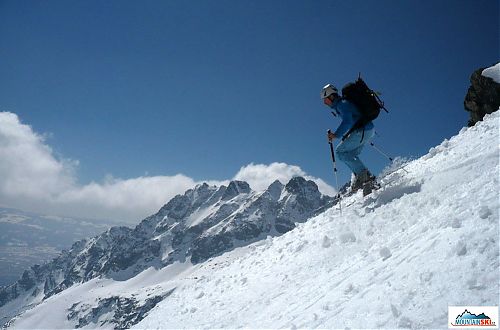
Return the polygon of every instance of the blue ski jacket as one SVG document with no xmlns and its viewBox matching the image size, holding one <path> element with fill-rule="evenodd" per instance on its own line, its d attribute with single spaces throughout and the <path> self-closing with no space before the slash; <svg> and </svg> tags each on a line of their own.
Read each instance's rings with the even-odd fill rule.
<svg viewBox="0 0 500 330">
<path fill-rule="evenodd" d="M 356 123 L 361 117 L 360 113 L 356 106 L 352 103 L 344 99 L 340 99 L 335 100 L 331 106 L 335 113 L 341 117 L 342 121 L 341 123 L 334 133 L 338 138 L 342 138 Z M 374 124 L 370 120 L 364 127 L 365 130 L 374 129 Z"/>
</svg>

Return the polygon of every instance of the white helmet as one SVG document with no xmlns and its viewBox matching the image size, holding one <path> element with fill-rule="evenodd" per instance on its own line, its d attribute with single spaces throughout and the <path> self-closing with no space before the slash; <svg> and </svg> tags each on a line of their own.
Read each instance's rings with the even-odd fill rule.
<svg viewBox="0 0 500 330">
<path fill-rule="evenodd" d="M 333 94 L 338 94 L 338 91 L 336 87 L 330 84 L 328 84 L 324 86 L 321 92 L 321 98 L 324 99 L 328 97 Z"/>
</svg>

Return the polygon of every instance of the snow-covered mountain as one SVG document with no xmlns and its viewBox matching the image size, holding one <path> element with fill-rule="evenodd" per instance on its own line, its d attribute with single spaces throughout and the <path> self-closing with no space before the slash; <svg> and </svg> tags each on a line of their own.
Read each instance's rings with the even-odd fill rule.
<svg viewBox="0 0 500 330">
<path fill-rule="evenodd" d="M 308 181 L 300 177 L 295 177 L 284 186 L 279 181 L 273 182 L 265 192 L 253 192 L 245 181 L 233 181 L 227 186 L 216 187 L 202 184 L 171 200 L 154 215 L 145 219 L 134 229 L 126 227 L 113 227 L 99 236 L 78 242 L 51 262 L 41 266 L 37 265 L 24 272 L 20 280 L 8 287 L 0 289 L 0 314 L 4 322 L 20 311 L 50 297 L 64 292 L 73 285 L 86 282 L 99 277 L 106 277 L 121 281 L 130 279 L 150 267 L 161 269 L 176 263 L 198 264 L 229 250 L 261 240 L 267 237 L 280 235 L 293 229 L 296 225 L 321 212 L 331 205 L 332 198 L 322 195 L 313 181 Z M 142 315 L 168 294 L 169 290 L 155 293 L 154 297 L 141 304 L 120 296 L 104 297 L 97 302 L 103 311 L 115 310 L 122 315 L 121 306 L 127 304 L 127 317 L 114 318 L 112 322 L 118 327 L 129 326 L 141 319 Z M 75 306 L 66 314 L 79 316 L 77 325 L 85 325 L 93 320 L 80 321 L 82 309 Z"/>
<path fill-rule="evenodd" d="M 8 327 L 18 328 L 201 328 L 448 328 L 448 306 L 499 306 L 499 114 L 498 110 L 472 127 L 463 129 L 458 135 L 431 149 L 428 154 L 385 176 L 381 189 L 364 198 L 358 193 L 342 200 L 342 215 L 338 205 L 328 207 L 331 200 L 318 195 L 313 184 L 297 177 L 285 187 L 276 182 L 262 194 L 251 192 L 245 183 L 234 182 L 227 188 L 200 186 L 172 200 L 155 215 L 146 219 L 135 229 L 115 228 L 92 240 L 78 243 L 72 248 L 71 267 L 56 259 L 52 264 L 66 270 L 67 278 L 55 271 L 53 290 L 43 294 L 39 282 L 26 291 L 31 275 L 18 283 L 19 297 L 6 303 L 0 310 L 2 316 L 17 308 L 26 310 L 8 323 Z M 328 209 L 305 222 L 294 225 L 292 219 L 299 214 L 303 220 L 324 207 Z M 35 302 L 32 306 L 25 306 L 27 301 Z M 272 236 L 287 231 L 282 236 Z"/>
</svg>

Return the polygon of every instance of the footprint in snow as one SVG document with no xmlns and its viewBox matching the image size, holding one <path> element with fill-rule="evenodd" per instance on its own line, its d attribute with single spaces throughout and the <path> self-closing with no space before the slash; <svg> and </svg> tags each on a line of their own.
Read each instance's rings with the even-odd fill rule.
<svg viewBox="0 0 500 330">
<path fill-rule="evenodd" d="M 385 247 L 384 247 L 380 249 L 379 253 L 382 258 L 384 261 L 392 256 L 392 254 L 389 248 Z"/>
<path fill-rule="evenodd" d="M 492 215 L 492 213 L 490 209 L 486 206 L 481 206 L 478 213 L 480 218 L 482 219 L 486 219 Z"/>
<path fill-rule="evenodd" d="M 322 246 L 323 248 L 327 248 L 331 247 L 331 240 L 326 234 L 323 238 L 322 242 Z"/>
<path fill-rule="evenodd" d="M 451 223 L 451 227 L 455 229 L 461 228 L 462 227 L 462 223 L 460 219 L 456 218 L 454 218 Z"/>
<path fill-rule="evenodd" d="M 467 247 L 465 242 L 462 241 L 458 241 L 455 247 L 455 251 L 457 256 L 462 256 L 466 254 L 467 254 Z"/>
<path fill-rule="evenodd" d="M 346 231 L 348 232 L 341 233 L 339 237 L 340 241 L 345 244 L 347 243 L 351 243 L 356 242 L 356 236 L 350 231 Z"/>
<path fill-rule="evenodd" d="M 349 283 L 345 289 L 344 290 L 344 294 L 346 295 L 355 294 L 359 292 L 354 286 L 352 283 Z"/>
</svg>

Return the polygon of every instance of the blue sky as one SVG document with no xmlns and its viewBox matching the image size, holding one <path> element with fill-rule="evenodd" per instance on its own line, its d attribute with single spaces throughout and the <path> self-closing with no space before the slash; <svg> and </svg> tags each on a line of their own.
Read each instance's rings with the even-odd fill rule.
<svg viewBox="0 0 500 330">
<path fill-rule="evenodd" d="M 230 179 L 243 165 L 279 162 L 299 166 L 304 172 L 335 185 L 325 131 L 339 124 L 319 99 L 319 90 L 328 82 L 341 86 L 361 74 L 372 88 L 382 92 L 390 114 L 382 113 L 375 123 L 379 136 L 375 141 L 393 156 L 420 156 L 444 139 L 457 133 L 468 120 L 463 104 L 471 73 L 478 68 L 494 65 L 499 59 L 499 4 L 496 0 L 444 1 L 227 1 L 223 0 L 205 1 L 0 1 L 0 110 L 14 113 L 36 133 L 48 135 L 44 141 L 58 158 L 79 160 L 74 178 L 81 184 L 102 180 L 107 175 L 125 179 L 143 176 L 169 176 L 181 173 L 197 181 Z M 374 172 L 380 172 L 387 160 L 368 148 L 361 157 Z M 341 183 L 351 177 L 345 165 L 339 165 Z"/>
</svg>

